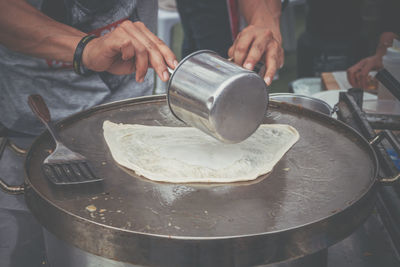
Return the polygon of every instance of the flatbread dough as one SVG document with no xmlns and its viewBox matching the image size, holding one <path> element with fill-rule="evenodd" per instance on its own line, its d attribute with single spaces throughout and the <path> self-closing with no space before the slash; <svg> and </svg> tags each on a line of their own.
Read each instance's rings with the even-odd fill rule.
<svg viewBox="0 0 400 267">
<path fill-rule="evenodd" d="M 152 180 L 174 183 L 190 183 L 194 182 L 205 183 L 222 183 L 253 180 L 262 175 L 270 172 L 275 165 L 299 138 L 298 132 L 291 126 L 278 124 L 268 125 L 262 124 L 255 133 L 243 142 L 236 144 L 224 144 L 194 128 L 188 127 L 177 127 L 149 126 L 134 124 L 116 124 L 106 120 L 103 125 L 104 137 L 113 157 L 117 163 L 132 170 L 137 174 Z"/>
</svg>

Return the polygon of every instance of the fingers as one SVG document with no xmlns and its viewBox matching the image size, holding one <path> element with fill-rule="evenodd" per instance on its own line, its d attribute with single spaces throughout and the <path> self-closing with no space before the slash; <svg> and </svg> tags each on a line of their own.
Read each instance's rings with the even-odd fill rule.
<svg viewBox="0 0 400 267">
<path fill-rule="evenodd" d="M 111 71 L 111 73 L 122 75 L 132 73 L 135 69 L 133 61 L 127 60 L 134 56 L 134 49 L 129 39 L 125 38 L 119 33 L 117 31 L 111 39 L 110 36 L 105 36 L 97 38 L 92 41 L 88 43 L 83 52 L 82 59 L 84 66 L 90 69 L 98 72 L 107 71 Z M 117 60 L 115 59 L 121 57 L 121 59 Z M 119 66 L 123 64 L 123 68 Z M 119 62 L 121 64 L 115 64 Z"/>
<path fill-rule="evenodd" d="M 161 53 L 165 62 L 167 63 L 170 68 L 175 69 L 175 68 L 178 64 L 178 62 L 175 55 L 169 47 L 159 38 L 155 35 L 143 25 L 142 30 L 147 37 L 155 44 Z"/>
<path fill-rule="evenodd" d="M 123 31 L 125 35 L 130 41 L 134 49 L 134 53 L 135 57 L 134 60 L 135 64 L 136 76 L 135 78 L 137 82 L 143 82 L 149 66 L 149 54 L 146 45 L 146 38 L 143 38 L 143 34 L 136 23 L 133 23 L 129 21 L 126 21 L 119 26 Z"/>
<path fill-rule="evenodd" d="M 368 88 L 368 78 L 370 69 L 366 66 L 364 66 L 364 67 L 360 72 L 359 78 L 361 82 L 361 88 L 365 88 L 364 89 Z"/>
<path fill-rule="evenodd" d="M 121 51 L 121 56 L 122 60 L 126 61 L 133 58 L 135 55 L 135 48 L 131 41 L 124 41 L 126 42 L 122 44 L 120 49 Z"/>
<path fill-rule="evenodd" d="M 265 60 L 266 70 L 264 78 L 267 85 L 270 85 L 275 74 L 278 69 L 283 66 L 284 58 L 284 53 L 280 43 L 275 39 L 272 31 L 263 27 L 258 27 L 250 25 L 239 34 L 234 43 L 228 50 L 228 56 L 233 58 L 235 63 L 242 65 L 245 69 L 253 70 L 255 65 L 261 60 Z"/>
<path fill-rule="evenodd" d="M 253 70 L 254 66 L 260 61 L 265 52 L 266 48 L 266 43 L 269 41 L 265 38 L 256 38 L 252 44 L 243 65 L 245 69 Z"/>
<path fill-rule="evenodd" d="M 243 65 L 244 61 L 246 58 L 250 49 L 252 43 L 255 38 L 256 37 L 252 34 L 240 33 L 242 34 L 239 34 L 235 41 L 233 45 L 233 56 L 232 54 L 235 63 L 239 65 Z M 252 69 L 251 66 L 247 65 L 248 66 L 243 66 Z M 254 63 L 253 66 L 254 68 Z"/>
<path fill-rule="evenodd" d="M 136 77 L 135 77 L 137 82 L 143 82 L 146 74 L 147 72 L 149 60 L 149 56 L 146 49 L 143 45 L 138 42 L 135 46 L 136 46 L 136 54 L 135 61 L 136 73 Z"/>
<path fill-rule="evenodd" d="M 264 76 L 264 80 L 268 87 L 272 82 L 272 80 L 276 72 L 280 65 L 278 57 L 278 52 L 274 49 L 269 49 L 266 54 L 266 72 Z"/>
<path fill-rule="evenodd" d="M 381 57 L 377 55 L 373 55 L 375 56 L 368 57 L 362 60 L 348 69 L 347 72 L 347 77 L 349 82 L 353 87 L 360 88 L 368 88 L 369 78 L 369 72 L 372 70 L 377 70 L 381 68 L 382 68 L 382 57 Z"/>
<path fill-rule="evenodd" d="M 279 68 L 282 68 L 284 65 L 284 50 L 282 46 L 281 47 L 280 43 L 278 43 L 279 45 L 278 63 Z"/>
<path fill-rule="evenodd" d="M 366 88 L 367 86 L 367 81 L 369 72 L 371 69 L 369 66 L 368 62 L 368 58 L 362 60 L 348 69 L 347 72 L 347 77 L 350 84 L 355 88 Z"/>
<path fill-rule="evenodd" d="M 149 53 L 149 58 L 150 66 L 153 67 L 160 79 L 165 82 L 169 79 L 169 74 L 167 70 L 167 64 L 165 59 L 158 46 L 149 38 L 147 34 L 142 31 L 143 35 L 140 36 L 140 41 L 144 44 L 146 48 Z"/>
<path fill-rule="evenodd" d="M 358 87 L 357 84 L 356 77 L 356 73 L 358 69 L 357 63 L 356 65 L 355 65 L 351 67 L 347 70 L 347 78 L 349 82 L 354 88 Z"/>
<path fill-rule="evenodd" d="M 120 48 L 121 53 L 121 57 L 123 61 L 122 63 L 118 64 L 115 66 L 113 66 L 115 75 L 116 74 L 120 74 L 121 75 L 128 74 L 132 73 L 136 71 L 136 67 L 135 64 L 132 59 L 135 55 L 135 48 L 132 43 L 132 42 L 128 41 L 124 41 L 126 42 L 122 44 Z"/>
<path fill-rule="evenodd" d="M 160 79 L 165 82 L 169 80 L 169 73 L 167 69 L 167 65 L 174 69 L 177 64 L 177 61 L 175 56 L 171 50 L 157 37 L 147 29 L 143 23 L 139 22 L 135 22 L 127 29 L 130 33 L 132 37 L 136 38 L 145 48 L 148 54 L 149 66 L 153 67 Z"/>
<path fill-rule="evenodd" d="M 355 83 L 357 88 L 362 88 L 362 79 L 360 70 L 357 70 L 356 74 L 355 72 L 355 77 L 356 83 Z"/>
<path fill-rule="evenodd" d="M 275 41 L 273 37 L 273 35 L 271 31 L 267 29 L 266 31 L 265 29 L 263 30 L 254 31 L 255 37 L 250 49 L 247 55 L 243 66 L 248 69 L 252 70 L 255 64 L 261 60 L 266 51 L 270 49 L 274 49 L 273 53 L 278 53 L 278 51 L 277 46 L 271 46 L 270 43 Z"/>
<path fill-rule="evenodd" d="M 228 56 L 229 58 L 233 58 L 234 44 L 228 49 Z"/>
<path fill-rule="evenodd" d="M 127 74 L 136 71 L 136 80 L 140 82 L 144 81 L 145 76 L 149 67 L 153 67 L 161 80 L 166 81 L 170 78 L 167 69 L 168 66 L 174 69 L 178 63 L 173 52 L 141 22 L 124 21 L 113 31 L 99 38 L 98 45 L 95 47 L 96 53 L 92 53 L 90 59 L 94 59 L 91 62 L 95 69 L 93 70 L 106 71 L 116 74 Z"/>
<path fill-rule="evenodd" d="M 376 70 L 380 68 L 381 66 L 381 62 L 379 58 L 380 57 L 372 56 L 365 59 L 365 63 L 362 67 L 360 74 L 362 88 L 366 89 L 367 88 L 369 87 L 370 79 L 369 72 L 372 70 Z"/>
</svg>

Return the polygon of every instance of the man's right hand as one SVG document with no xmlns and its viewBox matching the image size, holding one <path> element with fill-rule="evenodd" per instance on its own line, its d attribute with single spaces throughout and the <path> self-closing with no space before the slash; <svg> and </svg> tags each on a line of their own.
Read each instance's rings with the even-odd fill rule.
<svg viewBox="0 0 400 267">
<path fill-rule="evenodd" d="M 174 54 L 163 41 L 156 36 L 141 22 L 133 22 L 126 20 L 113 31 L 101 37 L 94 39 L 88 43 L 84 50 L 82 58 L 83 65 L 89 69 L 99 72 L 104 71 L 120 75 L 136 72 L 136 81 L 143 82 L 148 68 L 153 67 L 161 80 L 165 82 L 169 79 L 169 73 L 166 66 L 174 69 L 178 63 Z"/>
<path fill-rule="evenodd" d="M 177 64 L 176 58 L 172 51 L 141 22 L 133 22 L 126 20 L 113 31 L 101 37 L 94 39 L 88 43 L 83 52 L 82 62 L 85 67 L 95 71 L 107 71 L 114 74 L 130 74 L 136 71 L 136 81 L 143 81 L 148 68 L 152 67 L 164 82 L 169 79 L 168 66 L 174 69 Z M 60 23 L 50 18 L 24 0 L 0 0 L 0 44 L 14 51 L 41 58 L 66 62 L 72 62 L 77 43 L 87 34 L 68 25 Z M 14 18 L 25 18 L 20 20 Z"/>
</svg>

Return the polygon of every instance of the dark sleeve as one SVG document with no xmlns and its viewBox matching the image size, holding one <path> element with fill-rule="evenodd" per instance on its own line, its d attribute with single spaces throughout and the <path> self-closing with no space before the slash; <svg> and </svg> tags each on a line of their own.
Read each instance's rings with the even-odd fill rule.
<svg viewBox="0 0 400 267">
<path fill-rule="evenodd" d="M 400 0 L 382 0 L 383 4 L 382 9 L 382 32 L 393 32 L 397 34 L 400 34 Z"/>
</svg>

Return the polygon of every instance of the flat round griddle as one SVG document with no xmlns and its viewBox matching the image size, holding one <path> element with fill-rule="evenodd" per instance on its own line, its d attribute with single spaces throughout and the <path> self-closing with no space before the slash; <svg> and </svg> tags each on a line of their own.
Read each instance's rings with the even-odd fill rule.
<svg viewBox="0 0 400 267">
<path fill-rule="evenodd" d="M 120 123 L 152 125 L 183 126 L 170 112 L 164 95 L 127 100 L 100 106 L 74 115 L 56 125 L 66 146 L 88 157 L 97 175 L 104 178 L 103 183 L 72 186 L 54 186 L 42 175 L 41 164 L 54 145 L 48 132 L 43 133 L 32 145 L 26 161 L 26 186 L 25 195 L 28 206 L 40 222 L 51 232 L 61 239 L 86 251 L 108 258 L 145 266 L 241 266 L 258 265 L 290 259 L 309 254 L 325 248 L 347 236 L 366 219 L 373 207 L 376 186 L 377 162 L 374 152 L 365 140 L 349 127 L 327 116 L 293 105 L 271 101 L 264 123 L 289 124 L 298 130 L 301 138 L 287 153 L 269 175 L 248 183 L 216 184 L 173 184 L 153 182 L 137 176 L 131 171 L 119 166 L 113 159 L 103 137 L 102 125 L 105 120 Z M 87 209 L 91 205 L 97 208 L 93 213 Z"/>
</svg>

